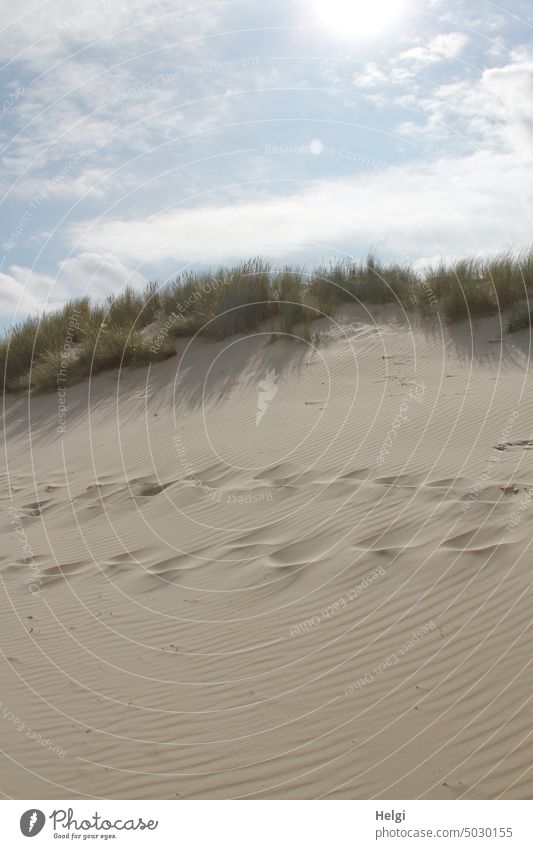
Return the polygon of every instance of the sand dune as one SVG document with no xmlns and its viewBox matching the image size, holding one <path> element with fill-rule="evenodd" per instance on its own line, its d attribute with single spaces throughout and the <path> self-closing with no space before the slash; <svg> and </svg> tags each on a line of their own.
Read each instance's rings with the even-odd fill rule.
<svg viewBox="0 0 533 849">
<path fill-rule="evenodd" d="M 314 343 L 287 339 L 272 344 L 268 333 L 214 342 L 180 340 L 178 357 L 145 369 L 105 374 L 67 391 L 65 433 L 58 433 L 57 396 L 9 398 L 4 411 L 7 467 L 3 476 L 0 645 L 4 656 L 1 705 L 2 793 L 15 798 L 530 798 L 533 793 L 530 734 L 531 698 L 531 521 L 533 514 L 533 415 L 527 337 L 519 333 L 501 340 L 498 319 L 452 329 L 411 327 L 389 308 L 373 315 L 352 310 L 311 325 Z"/>
</svg>

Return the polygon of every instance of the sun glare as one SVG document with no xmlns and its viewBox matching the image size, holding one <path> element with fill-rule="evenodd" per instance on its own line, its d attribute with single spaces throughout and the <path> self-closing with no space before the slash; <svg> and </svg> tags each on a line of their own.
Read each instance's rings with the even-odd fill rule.
<svg viewBox="0 0 533 849">
<path fill-rule="evenodd" d="M 378 33 L 383 30 L 400 15 L 405 6 L 405 0 L 315 0 L 315 9 L 317 23 L 338 35 L 367 37 Z"/>
</svg>

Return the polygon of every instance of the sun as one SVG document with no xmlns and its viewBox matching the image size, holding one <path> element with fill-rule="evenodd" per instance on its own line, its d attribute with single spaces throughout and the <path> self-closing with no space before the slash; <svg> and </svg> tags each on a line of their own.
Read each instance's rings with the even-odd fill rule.
<svg viewBox="0 0 533 849">
<path fill-rule="evenodd" d="M 314 0 L 316 23 L 338 35 L 354 38 L 354 36 L 365 37 L 377 34 L 388 27 L 394 20 L 398 18 L 405 7 L 406 0 Z"/>
</svg>

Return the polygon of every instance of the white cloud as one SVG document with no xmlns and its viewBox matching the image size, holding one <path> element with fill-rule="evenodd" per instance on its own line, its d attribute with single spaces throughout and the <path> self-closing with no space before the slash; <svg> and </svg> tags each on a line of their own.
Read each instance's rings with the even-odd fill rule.
<svg viewBox="0 0 533 849">
<path fill-rule="evenodd" d="M 78 52 L 88 45 L 94 45 L 114 58 L 120 53 L 125 59 L 128 52 L 133 56 L 138 55 L 140 44 L 145 52 L 147 39 L 153 44 L 159 44 L 163 36 L 182 40 L 205 31 L 205 27 L 217 19 L 217 12 L 213 6 L 195 9 L 185 0 L 95 0 L 90 5 L 83 0 L 54 0 L 53 13 L 48 3 L 36 3 L 32 0 L 20 0 L 9 9 L 7 5 L 2 11 L 2 26 L 5 36 L 0 43 L 0 57 L 8 61 L 16 57 L 34 72 L 47 72 L 53 64 L 66 58 L 75 59 Z"/>
<path fill-rule="evenodd" d="M 425 116 L 424 123 L 413 121 L 403 122 L 396 130 L 411 140 L 442 149 L 454 144 L 456 148 L 485 150 L 497 153 L 512 152 L 524 162 L 533 158 L 533 120 L 529 106 L 530 93 L 533 87 L 533 57 L 525 51 L 517 51 L 511 54 L 510 62 L 502 66 L 484 69 L 477 78 L 460 79 L 434 87 L 430 96 L 419 94 L 414 105 L 419 115 Z"/>
<path fill-rule="evenodd" d="M 0 315 L 7 316 L 25 317 L 30 312 L 37 313 L 54 309 L 73 297 L 88 295 L 96 301 L 111 293 L 115 293 L 127 285 L 136 288 L 142 288 L 146 282 L 142 275 L 126 266 L 115 257 L 87 251 L 59 262 L 56 275 L 38 273 L 32 269 L 15 265 L 9 267 L 8 273 L 0 274 Z"/>
<path fill-rule="evenodd" d="M 381 173 L 343 181 L 319 184 L 296 194 L 186 210 L 179 209 L 155 215 L 149 219 L 108 219 L 90 224 L 70 226 L 70 237 L 88 251 L 117 256 L 127 265 L 141 263 L 205 261 L 212 262 L 263 253 L 279 258 L 294 254 L 297 249 L 307 253 L 336 246 L 348 250 L 364 250 L 378 242 L 414 259 L 440 252 L 451 255 L 506 248 L 527 243 L 531 236 L 531 226 L 523 212 L 529 201 L 523 191 L 528 177 L 533 179 L 533 167 L 527 172 L 512 156 L 480 153 L 473 156 L 394 168 Z"/>
<path fill-rule="evenodd" d="M 36 293 L 43 283 L 43 289 L 48 290 L 50 281 L 43 275 L 32 275 L 29 269 L 14 266 L 9 269 L 10 274 L 0 273 L 0 316 L 24 316 L 29 313 L 39 310 L 40 300 Z"/>
<path fill-rule="evenodd" d="M 136 288 L 142 287 L 145 281 L 142 275 L 124 264 L 113 254 L 89 252 L 83 252 L 75 256 L 61 261 L 58 265 L 58 273 L 57 278 L 59 287 L 64 291 L 88 294 L 96 300 L 108 294 L 118 291 L 126 285 Z"/>
<path fill-rule="evenodd" d="M 0 124 L 6 189 L 17 180 L 54 176 L 65 164 L 87 148 L 95 150 L 91 167 L 99 167 L 102 157 L 109 164 L 119 164 L 136 152 L 148 150 L 175 133 L 182 120 L 186 120 L 188 133 L 206 126 L 220 115 L 222 105 L 218 102 L 194 106 L 194 100 L 224 91 L 224 81 L 249 69 L 231 63 L 227 72 L 208 70 L 217 45 L 201 38 L 214 31 L 221 12 L 214 4 L 195 9 L 184 0 L 112 0 L 97 0 L 89 6 L 81 0 L 55 0 L 53 16 L 45 3 L 37 6 L 22 1 L 21 15 L 10 15 L 0 45 L 0 59 L 9 60 L 9 71 L 15 81 L 21 79 L 24 90 L 9 115 L 10 121 Z M 184 68 L 199 70 L 194 77 L 186 76 Z M 184 111 L 180 106 L 184 101 L 192 101 Z M 171 82 L 160 79 L 166 72 Z"/>
<path fill-rule="evenodd" d="M 390 81 L 390 72 L 375 63 L 369 63 L 364 66 L 362 71 L 358 72 L 354 75 L 353 82 L 358 86 L 372 88 L 382 85 Z"/>
<path fill-rule="evenodd" d="M 465 34 L 461 32 L 450 32 L 435 36 L 426 46 L 419 45 L 401 54 L 400 59 L 405 60 L 414 60 L 419 63 L 428 64 L 453 59 L 459 56 L 470 41 L 469 37 Z"/>
<path fill-rule="evenodd" d="M 480 91 L 496 99 L 498 106 L 494 108 L 493 112 L 504 124 L 504 132 L 512 146 L 516 149 L 529 156 L 533 155 L 533 117 L 531 111 L 531 94 L 533 90 L 533 58 L 523 54 L 515 54 L 513 62 L 502 67 L 485 70 L 480 86 Z"/>
<path fill-rule="evenodd" d="M 28 178 L 13 188 L 13 196 L 18 198 L 31 199 L 41 196 L 51 199 L 55 198 L 75 200 L 89 196 L 102 198 L 110 187 L 108 183 L 108 174 L 103 168 L 87 168 L 79 174 L 71 171 L 65 171 L 64 175 L 59 174 L 52 178 L 44 176 Z M 126 181 L 121 182 L 123 190 Z"/>
</svg>

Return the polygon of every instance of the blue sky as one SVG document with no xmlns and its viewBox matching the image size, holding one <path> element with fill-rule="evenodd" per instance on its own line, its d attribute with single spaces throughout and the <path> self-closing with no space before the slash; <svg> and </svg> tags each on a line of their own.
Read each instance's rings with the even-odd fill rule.
<svg viewBox="0 0 533 849">
<path fill-rule="evenodd" d="M 385 258 L 425 265 L 438 259 L 528 247 L 533 241 L 533 19 L 530 0 L 506 0 L 498 4 L 481 0 L 245 0 L 189 5 L 179 0 L 97 0 L 89 6 L 80 0 L 20 1 L 3 11 L 2 100 L 0 107 L 2 242 L 0 246 L 0 321 L 57 306 L 70 297 L 86 293 L 96 298 L 154 278 L 163 283 L 188 266 L 213 266 L 256 255 L 305 267 L 337 256 L 365 257 L 370 248 Z"/>
</svg>

